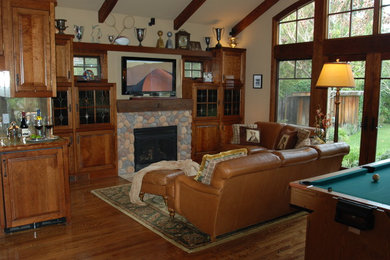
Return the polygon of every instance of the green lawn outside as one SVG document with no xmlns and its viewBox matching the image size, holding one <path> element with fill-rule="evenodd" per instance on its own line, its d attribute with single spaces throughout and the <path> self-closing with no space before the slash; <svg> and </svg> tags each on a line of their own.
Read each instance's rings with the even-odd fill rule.
<svg viewBox="0 0 390 260">
<path fill-rule="evenodd" d="M 350 145 L 350 153 L 344 157 L 343 164 L 344 167 L 350 167 L 357 166 L 359 161 L 360 139 L 360 135 L 361 135 L 360 131 L 349 136 L 346 136 L 340 141 L 344 141 Z M 376 160 L 382 160 L 390 157 L 390 124 L 383 124 L 381 128 L 379 128 L 378 133 L 377 151 Z M 340 129 L 339 131 L 341 132 L 344 130 Z"/>
</svg>

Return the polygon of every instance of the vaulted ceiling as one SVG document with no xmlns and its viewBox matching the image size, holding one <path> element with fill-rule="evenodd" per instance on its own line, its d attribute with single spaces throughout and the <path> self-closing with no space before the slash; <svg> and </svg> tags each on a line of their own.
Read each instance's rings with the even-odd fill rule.
<svg viewBox="0 0 390 260">
<path fill-rule="evenodd" d="M 65 7 L 78 9 L 82 9 L 100 12 L 100 19 L 104 19 L 108 12 L 125 14 L 135 16 L 149 17 L 159 19 L 163 19 L 175 21 L 174 25 L 178 30 L 181 25 L 187 22 L 229 28 L 235 28 L 237 34 L 266 11 L 279 0 L 186 0 L 57 0 L 57 5 L 61 7 Z"/>
</svg>

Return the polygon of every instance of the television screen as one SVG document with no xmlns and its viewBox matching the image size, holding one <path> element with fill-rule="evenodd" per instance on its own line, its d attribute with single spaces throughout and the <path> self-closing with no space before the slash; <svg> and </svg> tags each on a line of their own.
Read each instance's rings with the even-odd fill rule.
<svg viewBox="0 0 390 260">
<path fill-rule="evenodd" d="M 143 96 L 176 96 L 176 59 L 170 59 L 148 58 L 132 57 L 122 57 L 122 95 Z"/>
</svg>

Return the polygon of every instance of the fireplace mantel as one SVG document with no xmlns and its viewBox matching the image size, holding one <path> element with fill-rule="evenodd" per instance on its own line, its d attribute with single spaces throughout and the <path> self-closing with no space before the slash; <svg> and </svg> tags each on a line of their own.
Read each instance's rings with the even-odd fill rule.
<svg viewBox="0 0 390 260">
<path fill-rule="evenodd" d="M 153 111 L 165 111 L 188 110 L 192 110 L 192 99 L 170 98 L 134 98 L 130 100 L 117 100 L 117 112 L 120 113 L 138 112 Z"/>
</svg>

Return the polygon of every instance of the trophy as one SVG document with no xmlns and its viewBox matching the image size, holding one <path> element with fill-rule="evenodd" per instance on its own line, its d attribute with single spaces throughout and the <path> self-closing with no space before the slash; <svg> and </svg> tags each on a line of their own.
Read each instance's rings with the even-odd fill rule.
<svg viewBox="0 0 390 260">
<path fill-rule="evenodd" d="M 146 34 L 146 28 L 135 28 L 135 30 L 136 36 L 139 42 L 139 47 L 142 47 L 141 41 L 142 42 Z"/>
<path fill-rule="evenodd" d="M 80 26 L 74 25 L 74 29 L 76 33 L 76 38 L 79 40 L 77 41 L 81 41 L 83 34 L 84 30 L 84 26 Z"/>
<path fill-rule="evenodd" d="M 162 38 L 163 32 L 164 31 L 159 30 L 157 34 L 158 34 L 159 37 L 157 41 L 156 47 L 159 48 L 164 48 L 164 42 Z"/>
<path fill-rule="evenodd" d="M 64 30 L 67 30 L 65 29 L 69 27 L 64 25 L 66 24 L 64 23 L 68 20 L 62 19 L 55 19 L 55 24 L 56 22 L 55 26 L 57 30 L 58 28 L 58 33 L 60 34 L 64 34 Z"/>
<path fill-rule="evenodd" d="M 173 32 L 168 31 L 167 33 L 168 39 L 167 39 L 165 48 L 168 48 L 173 49 L 174 47 L 173 48 L 173 43 L 171 38 L 173 34 L 171 33 Z"/>
<path fill-rule="evenodd" d="M 210 50 L 209 46 L 210 42 L 210 37 L 205 37 L 205 41 L 207 46 L 206 49 L 206 51 L 209 51 Z"/>
<path fill-rule="evenodd" d="M 222 46 L 220 42 L 222 35 L 223 37 L 224 28 L 213 28 L 215 32 L 216 40 L 217 38 L 217 43 L 215 47 L 217 48 L 221 48 Z"/>
</svg>

